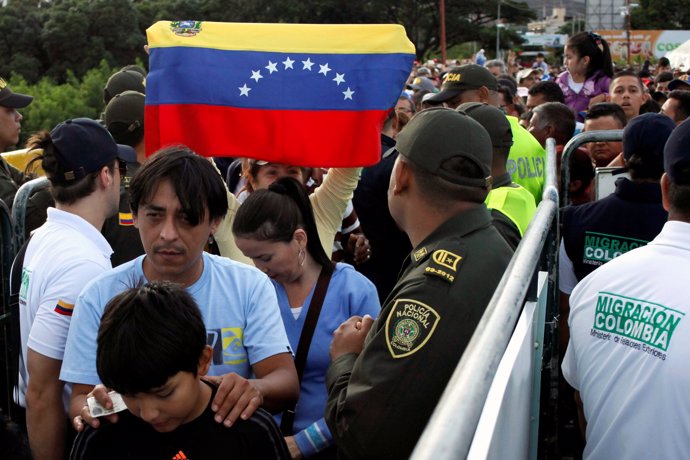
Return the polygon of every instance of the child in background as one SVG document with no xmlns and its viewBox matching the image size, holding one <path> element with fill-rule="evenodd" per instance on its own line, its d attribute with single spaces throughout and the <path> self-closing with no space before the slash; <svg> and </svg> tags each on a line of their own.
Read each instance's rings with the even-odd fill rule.
<svg viewBox="0 0 690 460">
<path fill-rule="evenodd" d="M 580 122 L 584 122 L 584 113 L 590 105 L 599 102 L 605 102 L 609 91 L 609 85 L 614 72 L 608 43 L 598 34 L 591 32 L 581 32 L 572 36 L 568 41 L 565 47 L 564 64 L 567 70 L 558 76 L 557 81 L 564 94 L 565 102 L 576 115 L 576 119 Z"/>
</svg>

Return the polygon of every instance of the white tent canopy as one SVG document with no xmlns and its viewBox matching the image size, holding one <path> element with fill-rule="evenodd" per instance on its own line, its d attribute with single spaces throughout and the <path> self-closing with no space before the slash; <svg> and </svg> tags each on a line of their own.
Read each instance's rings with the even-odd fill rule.
<svg viewBox="0 0 690 460">
<path fill-rule="evenodd" d="M 690 40 L 689 40 L 670 52 L 665 55 L 669 60 L 672 68 L 679 68 L 687 70 L 690 69 Z"/>
</svg>

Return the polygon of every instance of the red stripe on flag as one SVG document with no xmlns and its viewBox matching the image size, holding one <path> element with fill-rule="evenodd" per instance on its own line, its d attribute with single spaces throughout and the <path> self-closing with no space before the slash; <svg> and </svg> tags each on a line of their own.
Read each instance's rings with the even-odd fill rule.
<svg viewBox="0 0 690 460">
<path fill-rule="evenodd" d="M 262 109 L 246 109 L 223 106 L 193 105 L 148 105 L 145 110 L 145 130 L 146 150 L 148 155 L 163 147 L 178 144 L 186 145 L 199 154 L 206 156 L 246 157 L 286 164 L 306 166 L 339 167 L 367 166 L 379 162 L 381 153 L 380 131 L 389 110 L 345 111 L 282 111 Z"/>
</svg>

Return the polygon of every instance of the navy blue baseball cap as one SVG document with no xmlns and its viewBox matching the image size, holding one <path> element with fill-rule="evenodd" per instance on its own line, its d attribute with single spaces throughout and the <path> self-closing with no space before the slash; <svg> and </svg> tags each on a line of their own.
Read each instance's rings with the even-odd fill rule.
<svg viewBox="0 0 690 460">
<path fill-rule="evenodd" d="M 668 116 L 655 113 L 646 113 L 633 118 L 626 126 L 623 133 L 623 154 L 625 159 L 628 160 L 635 154 L 652 159 L 661 168 L 663 158 L 664 146 L 671 133 L 675 127 L 675 123 Z"/>
<path fill-rule="evenodd" d="M 94 120 L 86 118 L 78 118 L 61 122 L 49 133 L 55 149 L 56 156 L 64 172 L 64 177 L 56 179 L 67 181 L 79 180 L 107 165 L 111 164 L 116 159 L 126 160 L 136 156 L 132 147 L 117 144 L 109 132 L 101 124 Z"/>
<path fill-rule="evenodd" d="M 686 185 L 690 184 L 690 123 L 684 122 L 675 128 L 666 142 L 664 149 L 664 170 L 673 183 L 679 185 Z"/>
</svg>

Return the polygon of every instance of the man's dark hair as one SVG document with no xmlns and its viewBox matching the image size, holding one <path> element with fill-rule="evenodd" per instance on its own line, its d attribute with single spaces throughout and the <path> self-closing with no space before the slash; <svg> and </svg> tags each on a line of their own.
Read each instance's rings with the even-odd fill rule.
<svg viewBox="0 0 690 460">
<path fill-rule="evenodd" d="M 605 102 L 601 102 L 593 105 L 590 107 L 585 115 L 585 120 L 592 120 L 607 116 L 611 116 L 618 120 L 621 126 L 621 129 L 625 127 L 627 123 L 627 118 L 622 108 L 618 104 Z"/>
<path fill-rule="evenodd" d="M 552 81 L 542 81 L 533 86 L 529 89 L 528 94 L 532 96 L 543 95 L 545 102 L 558 102 L 563 103 L 565 102 L 564 95 L 562 90 L 558 84 Z"/>
<path fill-rule="evenodd" d="M 656 79 L 656 83 L 669 82 L 673 80 L 673 74 L 670 72 L 666 71 L 659 74 Z"/>
<path fill-rule="evenodd" d="M 100 380 L 106 386 L 122 394 L 131 395 L 142 392 L 149 392 L 164 385 L 169 378 L 180 372 L 190 372 L 196 376 L 199 362 L 206 344 L 206 331 L 201 313 L 193 298 L 181 287 L 169 282 L 153 282 L 148 284 L 126 290 L 110 300 L 106 306 L 100 325 L 97 340 L 97 369 Z"/>
<path fill-rule="evenodd" d="M 610 86 L 612 86 L 614 81 L 619 78 L 626 77 L 632 77 L 636 79 L 638 83 L 640 90 L 644 93 L 647 89 L 639 75 L 634 71 L 629 69 L 625 69 L 618 72 L 614 74 L 611 80 Z"/>
<path fill-rule="evenodd" d="M 326 253 L 320 241 L 310 199 L 303 185 L 291 177 L 282 177 L 269 186 L 268 190 L 259 190 L 250 194 L 239 209 L 234 219 L 232 229 L 233 235 L 263 241 L 288 242 L 292 240 L 296 229 L 303 228 L 307 235 L 307 251 L 317 263 L 327 270 L 331 270 L 330 258 Z"/>
<path fill-rule="evenodd" d="M 678 184 L 674 183 L 670 176 L 667 176 L 669 180 L 668 198 L 670 207 L 669 211 L 679 217 L 686 222 L 690 222 L 690 184 Z M 682 170 L 675 173 L 683 177 L 690 177 L 690 166 L 687 166 Z"/>
<path fill-rule="evenodd" d="M 690 91 L 680 90 L 674 90 L 668 94 L 668 97 L 677 100 L 676 117 L 674 121 L 678 122 L 687 119 L 690 115 Z"/>
<path fill-rule="evenodd" d="M 670 62 L 668 58 L 666 57 L 661 57 L 658 61 L 657 66 L 662 66 L 666 67 L 670 66 Z"/>
<path fill-rule="evenodd" d="M 64 169 L 60 164 L 56 155 L 56 149 L 48 132 L 44 131 L 32 135 L 27 142 L 28 150 L 42 149 L 42 153 L 37 153 L 27 165 L 25 171 L 26 174 L 31 174 L 36 164 L 40 162 L 40 164 L 50 182 L 50 192 L 54 200 L 57 202 L 69 205 L 92 194 L 96 189 L 97 179 L 101 170 L 91 173 L 80 179 L 70 180 L 64 180 Z M 117 159 L 112 164 L 106 165 L 110 173 L 113 174 Z"/>
<path fill-rule="evenodd" d="M 222 219 L 226 215 L 228 207 L 227 192 L 222 178 L 209 160 L 196 154 L 186 147 L 182 146 L 175 146 L 163 149 L 154 154 L 137 172 L 130 183 L 130 203 L 133 214 L 137 214 L 140 206 L 146 205 L 155 193 L 161 182 L 165 180 L 169 181 L 174 189 L 182 209 L 191 225 L 196 226 L 205 218 L 208 211 L 208 220 Z"/>
<path fill-rule="evenodd" d="M 410 167 L 421 193 L 429 204 L 437 209 L 446 209 L 460 201 L 479 203 L 483 203 L 488 193 L 488 188 L 472 187 L 454 184 L 435 175 L 407 160 L 401 155 L 400 160 Z M 485 175 L 479 166 L 467 158 L 458 156 L 445 160 L 440 168 L 447 173 L 473 179 L 483 179 Z"/>
<path fill-rule="evenodd" d="M 639 115 L 641 115 L 645 113 L 659 113 L 661 106 L 658 102 L 650 98 L 641 105 L 639 111 Z"/>
<path fill-rule="evenodd" d="M 547 102 L 536 107 L 532 110 L 535 114 L 539 114 L 539 121 L 542 127 L 549 125 L 554 129 L 554 137 L 558 145 L 565 145 L 573 136 L 575 128 L 575 118 L 574 114 L 570 108 L 564 104 L 559 102 Z"/>
<path fill-rule="evenodd" d="M 542 52 L 538 52 L 536 56 L 536 57 L 540 58 L 544 58 L 545 57 L 543 53 Z"/>
</svg>

